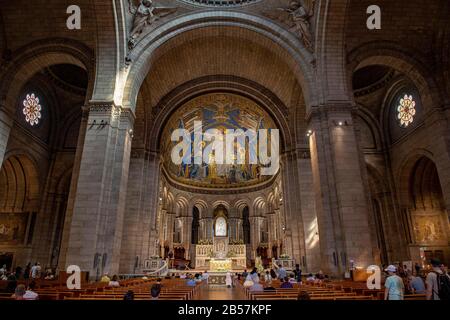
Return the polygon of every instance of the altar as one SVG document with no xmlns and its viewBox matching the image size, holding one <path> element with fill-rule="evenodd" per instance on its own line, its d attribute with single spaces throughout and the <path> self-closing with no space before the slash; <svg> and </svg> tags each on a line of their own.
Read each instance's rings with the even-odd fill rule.
<svg viewBox="0 0 450 320">
<path fill-rule="evenodd" d="M 217 272 L 224 272 L 232 270 L 242 269 L 246 268 L 246 244 L 236 244 L 236 240 L 230 244 L 230 241 L 228 231 L 228 226 L 225 214 L 221 211 L 217 216 L 214 225 L 214 234 L 212 244 L 208 241 L 208 244 L 200 244 L 195 246 L 195 269 L 206 269 Z"/>
<path fill-rule="evenodd" d="M 233 269 L 233 263 L 231 259 L 218 259 L 212 258 L 209 262 L 209 270 L 215 272 L 223 272 L 228 271 Z"/>
<path fill-rule="evenodd" d="M 219 271 L 236 270 L 247 269 L 246 260 L 246 246 L 243 244 L 231 245 L 226 245 L 227 251 L 225 255 L 217 255 L 214 249 L 214 245 L 195 245 L 195 269 L 215 270 Z"/>
</svg>

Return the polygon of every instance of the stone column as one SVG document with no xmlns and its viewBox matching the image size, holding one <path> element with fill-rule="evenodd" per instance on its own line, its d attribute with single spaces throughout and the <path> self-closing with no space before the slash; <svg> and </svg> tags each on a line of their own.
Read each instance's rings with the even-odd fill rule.
<svg viewBox="0 0 450 320">
<path fill-rule="evenodd" d="M 176 216 L 176 214 L 172 212 L 168 212 L 167 217 L 167 224 L 166 222 L 167 230 L 167 240 L 168 246 L 169 246 L 171 250 L 174 242 L 174 227 Z"/>
<path fill-rule="evenodd" d="M 305 272 L 315 272 L 320 269 L 320 262 L 321 258 L 320 247 L 320 241 L 318 232 L 317 217 L 315 202 L 315 197 L 313 185 L 313 177 L 311 165 L 311 160 L 309 150 L 305 150 L 297 162 L 299 170 L 299 182 L 301 202 L 301 209 L 303 226 L 305 250 L 303 255 L 306 259 L 301 259 L 300 263 L 303 267 Z"/>
<path fill-rule="evenodd" d="M 72 174 L 67 206 L 65 215 L 64 220 L 64 224 L 63 231 L 60 248 L 60 253 L 59 257 L 58 266 L 64 270 L 66 265 L 66 255 L 67 251 L 74 206 L 75 202 L 80 171 L 81 162 L 85 141 L 88 121 L 89 115 L 89 106 L 82 107 L 82 115 L 78 138 L 76 151 L 74 161 L 74 165 L 72 170 Z"/>
<path fill-rule="evenodd" d="M 256 255 L 256 250 L 259 244 L 260 240 L 260 234 L 259 217 L 251 216 L 249 217 L 250 225 L 250 235 L 251 255 L 252 259 L 255 259 Z"/>
<path fill-rule="evenodd" d="M 235 218 L 229 218 L 228 221 L 229 225 L 228 227 L 229 235 L 229 239 L 230 241 L 234 241 L 237 240 L 237 233 L 236 235 L 237 226 L 236 228 L 237 223 L 237 219 Z"/>
<path fill-rule="evenodd" d="M 236 230 L 237 239 L 235 240 L 244 240 L 243 235 L 243 222 L 241 218 L 237 219 Z"/>
<path fill-rule="evenodd" d="M 71 223 L 68 230 L 67 249 L 65 256 L 65 266 L 72 264 L 78 265 L 84 271 L 89 271 L 92 279 L 98 276 L 98 272 L 118 273 L 119 269 L 120 251 L 128 176 L 131 142 L 131 130 L 134 120 L 134 116 L 131 110 L 118 107 L 112 104 L 94 104 L 89 107 L 89 115 L 80 167 Z M 101 269 L 94 265 L 97 260 L 101 262 Z M 102 257 L 100 261 L 98 257 Z"/>
<path fill-rule="evenodd" d="M 185 252 L 185 258 L 189 260 L 190 258 L 190 254 L 191 254 L 190 250 L 192 238 L 192 227 L 193 217 L 181 217 L 182 225 L 182 238 L 181 240 L 183 244 L 186 251 Z"/>
<path fill-rule="evenodd" d="M 269 212 L 271 213 L 267 213 L 268 227 L 268 257 L 271 258 L 273 257 L 272 251 L 272 247 L 275 245 L 276 241 L 276 230 L 277 226 L 276 221 L 276 213 L 274 212 Z"/>
<path fill-rule="evenodd" d="M 314 107 L 309 119 L 312 132 L 310 139 L 311 157 L 314 190 L 316 197 L 316 206 L 320 240 L 321 254 L 321 264 L 324 272 L 342 276 L 349 265 L 349 260 L 354 260 L 357 266 L 366 267 L 373 263 L 372 244 L 370 237 L 368 217 L 368 201 L 366 197 L 368 193 L 362 179 L 362 171 L 366 167 L 361 163 L 360 152 L 355 133 L 351 105 L 344 104 Z"/>
<path fill-rule="evenodd" d="M 156 232 L 157 228 L 158 197 L 159 185 L 159 155 L 146 152 L 145 149 L 137 149 L 133 148 L 131 154 L 132 155 L 130 164 L 126 205 L 126 214 L 124 218 L 124 230 L 121 254 L 121 260 L 120 273 L 134 273 L 142 265 L 144 261 L 154 255 L 160 255 L 158 248 L 158 243 L 163 245 L 162 238 L 166 220 L 165 209 L 161 210 L 159 225 L 159 232 Z"/>
<path fill-rule="evenodd" d="M 1 168 L 3 162 L 9 138 L 9 136 L 13 123 L 14 115 L 10 114 L 10 112 L 6 110 L 6 106 L 0 105 L 0 166 Z"/>
<path fill-rule="evenodd" d="M 298 164 L 297 161 L 298 156 L 296 151 L 283 154 L 281 158 L 283 166 L 282 170 L 283 198 L 285 227 L 284 236 L 284 246 L 283 250 L 298 262 L 305 253 L 305 243 L 303 230 L 302 211 L 301 203 L 302 203 L 300 190 Z"/>
</svg>

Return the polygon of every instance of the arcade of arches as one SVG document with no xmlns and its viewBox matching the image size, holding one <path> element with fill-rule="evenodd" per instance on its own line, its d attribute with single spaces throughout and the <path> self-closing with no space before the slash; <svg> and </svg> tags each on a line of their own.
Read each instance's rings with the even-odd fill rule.
<svg viewBox="0 0 450 320">
<path fill-rule="evenodd" d="M 341 278 L 351 265 L 362 266 L 412 260 L 426 265 L 432 256 L 450 263 L 450 39 L 448 0 L 434 1 L 425 5 L 420 1 L 377 1 L 383 9 L 383 30 L 371 31 L 366 28 L 367 0 L 327 0 L 303 1 L 313 15 L 305 25 L 294 25 L 280 14 L 292 1 L 240 1 L 225 5 L 222 1 L 210 6 L 193 1 L 159 1 L 171 10 L 140 31 L 137 18 L 121 0 L 78 0 L 83 13 L 82 30 L 67 30 L 64 1 L 30 2 L 28 11 L 21 10 L 21 1 L 0 1 L 0 263 L 13 267 L 36 261 L 61 271 L 73 264 L 93 275 L 142 273 L 149 258 L 174 256 L 174 262 L 201 269 L 227 260 L 235 270 L 251 266 L 260 257 L 265 265 L 272 259 L 288 258 L 301 265 L 305 272 L 323 271 Z M 194 121 L 202 121 L 204 127 L 222 132 L 228 129 L 280 130 L 280 169 L 274 176 L 263 176 L 258 164 L 176 165 L 171 159 L 171 134 L 174 129 L 193 131 Z M 237 157 L 249 155 L 237 145 Z"/>
</svg>

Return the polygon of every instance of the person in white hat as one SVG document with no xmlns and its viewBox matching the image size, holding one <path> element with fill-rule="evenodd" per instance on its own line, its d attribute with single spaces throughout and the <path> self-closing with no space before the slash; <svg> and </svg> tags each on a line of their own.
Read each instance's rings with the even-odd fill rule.
<svg viewBox="0 0 450 320">
<path fill-rule="evenodd" d="M 384 299 L 387 300 L 403 300 L 404 294 L 404 284 L 402 279 L 395 273 L 397 273 L 397 269 L 394 265 L 390 265 L 384 270 L 388 272 L 389 276 L 386 280 L 385 283 L 385 295 Z"/>
</svg>

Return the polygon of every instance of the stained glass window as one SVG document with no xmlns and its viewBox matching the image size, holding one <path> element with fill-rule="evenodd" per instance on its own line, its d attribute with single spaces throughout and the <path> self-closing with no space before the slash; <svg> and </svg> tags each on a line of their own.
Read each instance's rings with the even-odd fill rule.
<svg viewBox="0 0 450 320">
<path fill-rule="evenodd" d="M 412 95 L 405 94 L 405 96 L 404 97 L 400 99 L 399 105 L 397 110 L 398 112 L 398 118 L 400 121 L 400 126 L 407 128 L 410 124 L 412 124 L 414 120 L 414 116 L 416 115 L 416 103 Z"/>
<path fill-rule="evenodd" d="M 37 125 L 42 117 L 41 112 L 42 108 L 40 104 L 39 98 L 33 93 L 31 94 L 27 94 L 26 98 L 23 102 L 23 113 L 25 116 L 25 120 L 32 126 Z"/>
</svg>

